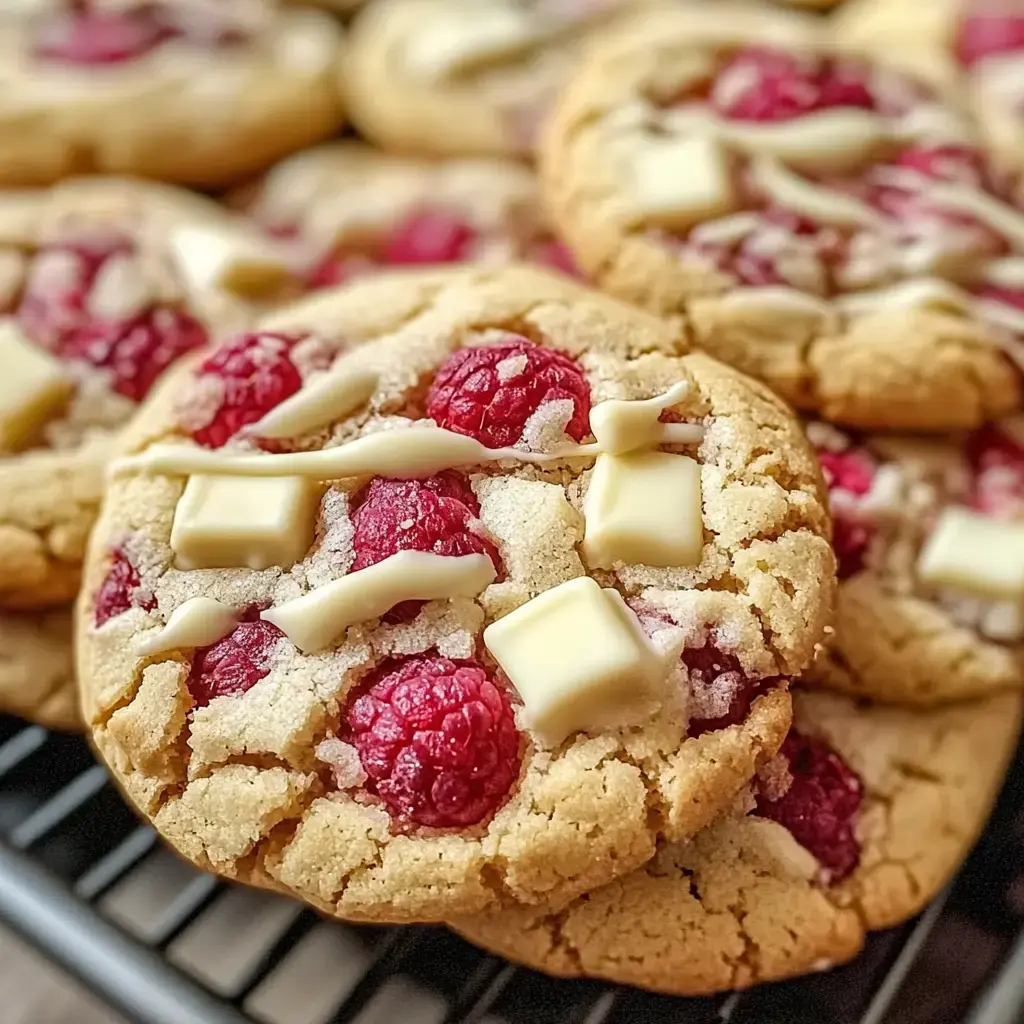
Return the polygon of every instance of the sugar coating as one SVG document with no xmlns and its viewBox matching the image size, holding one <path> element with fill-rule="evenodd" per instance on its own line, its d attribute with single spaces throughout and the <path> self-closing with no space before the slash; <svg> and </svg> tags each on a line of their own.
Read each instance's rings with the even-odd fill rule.
<svg viewBox="0 0 1024 1024">
<path fill-rule="evenodd" d="M 361 676 L 388 657 L 436 650 L 452 658 L 476 657 L 495 670 L 479 640 L 486 626 L 536 595 L 587 572 L 579 552 L 588 459 L 553 466 L 481 465 L 466 472 L 480 505 L 480 527 L 498 546 L 504 576 L 477 597 L 429 603 L 412 621 L 353 625 L 342 642 L 316 654 L 302 654 L 284 638 L 272 650 L 270 672 L 246 692 L 193 711 L 185 652 L 142 664 L 130 654 L 130 640 L 196 595 L 239 607 L 280 605 L 345 572 L 351 555 L 350 499 L 366 478 L 334 481 L 310 553 L 292 569 L 185 571 L 174 568 L 169 535 L 183 480 L 129 473 L 114 477 L 92 545 L 79 629 L 85 704 L 95 742 L 126 792 L 175 847 L 206 869 L 291 893 L 338 916 L 378 920 L 439 919 L 492 906 L 572 897 L 646 861 L 660 836 L 689 836 L 732 802 L 759 765 L 774 755 L 789 725 L 789 694 L 771 688 L 740 725 L 687 739 L 685 700 L 667 703 L 636 727 L 575 734 L 556 746 L 524 734 L 523 770 L 508 801 L 491 820 L 465 832 L 399 833 L 381 806 L 335 784 L 344 753 L 323 743 L 338 735 L 340 706 Z M 682 420 L 706 423 L 704 442 L 689 449 L 701 464 L 708 521 L 704 558 L 680 580 L 643 565 L 601 575 L 600 583 L 627 597 L 642 596 L 688 626 L 695 642 L 719 627 L 746 671 L 765 676 L 793 675 L 806 665 L 824 632 L 834 583 L 819 471 L 798 426 L 781 402 L 706 356 L 687 354 L 685 342 L 663 322 L 548 273 L 517 267 L 506 270 L 448 270 L 386 275 L 300 303 L 267 319 L 275 328 L 314 332 L 339 355 L 335 369 L 373 367 L 379 387 L 365 407 L 297 445 L 319 447 L 410 426 L 403 416 L 444 358 L 459 345 L 491 342 L 510 329 L 577 357 L 596 397 L 650 397 L 685 379 L 691 386 L 674 411 Z M 107 570 L 109 547 L 117 538 L 158 602 L 154 612 L 134 608 L 94 629 L 90 603 Z M 191 378 L 184 366 L 135 421 L 124 447 L 135 454 L 176 436 L 175 417 Z"/>
<path fill-rule="evenodd" d="M 895 926 L 918 913 L 953 875 L 984 824 L 1016 742 L 1021 722 L 1021 697 L 1000 695 L 964 707 L 926 711 L 864 706 L 837 695 L 794 693 L 795 718 L 801 731 L 824 738 L 863 779 L 867 791 L 857 828 L 862 844 L 861 865 L 839 885 L 823 888 L 817 881 L 817 862 L 784 827 L 741 808 L 699 833 L 689 844 L 663 844 L 643 869 L 548 913 L 530 907 L 450 921 L 459 934 L 495 953 L 556 976 L 597 978 L 677 995 L 703 995 L 796 976 L 853 958 L 860 950 L 867 932 Z"/>
</svg>

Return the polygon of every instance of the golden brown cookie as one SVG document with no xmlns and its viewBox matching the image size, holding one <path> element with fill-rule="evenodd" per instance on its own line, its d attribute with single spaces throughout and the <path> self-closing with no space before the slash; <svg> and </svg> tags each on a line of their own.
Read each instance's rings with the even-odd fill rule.
<svg viewBox="0 0 1024 1024">
<path fill-rule="evenodd" d="M 722 811 L 783 740 L 790 718 L 785 680 L 806 666 L 830 616 L 834 566 L 818 464 L 789 410 L 766 389 L 703 355 L 686 354 L 679 336 L 663 322 L 551 273 L 518 267 L 383 275 L 306 300 L 175 376 L 131 427 L 93 536 L 78 625 L 80 678 L 95 743 L 127 794 L 176 849 L 202 867 L 257 885 L 280 888 L 342 918 L 433 920 L 494 905 L 570 898 L 647 860 L 659 836 L 689 836 Z"/>
<path fill-rule="evenodd" d="M 834 631 L 805 680 L 858 696 L 887 702 L 928 705 L 978 696 L 1024 685 L 1024 430 L 1016 418 L 950 441 L 881 435 L 858 438 L 821 423 L 808 424 L 808 436 L 817 448 L 829 488 L 840 577 Z"/>
<path fill-rule="evenodd" d="M 609 21 L 627 0 L 466 0 L 379 0 L 363 9 L 353 21 L 346 59 L 347 104 L 353 121 L 366 137 L 388 149 L 408 153 L 451 156 L 521 156 L 532 152 L 540 123 L 566 77 L 587 34 Z"/>
<path fill-rule="evenodd" d="M 1007 695 L 955 708 L 918 712 L 862 706 L 832 694 L 794 694 L 796 728 L 769 772 L 761 773 L 750 813 L 711 825 L 687 844 L 664 845 L 644 868 L 547 915 L 529 907 L 458 921 L 453 927 L 468 939 L 522 964 L 563 977 L 588 976 L 680 995 L 702 995 L 805 974 L 847 961 L 859 951 L 866 931 L 890 927 L 916 914 L 954 873 L 984 824 L 1019 732 L 1021 698 Z M 841 865 L 842 878 L 829 871 L 820 857 Z"/>
<path fill-rule="evenodd" d="M 0 713 L 12 714 L 54 729 L 68 731 L 81 729 L 81 718 L 74 669 L 72 643 L 72 616 L 70 607 L 35 613 L 0 613 Z"/>
<path fill-rule="evenodd" d="M 287 241 L 301 266 L 300 287 L 307 290 L 329 287 L 386 267 L 471 262 L 499 265 L 522 259 L 574 274 L 567 250 L 552 237 L 541 209 L 535 176 L 527 167 L 512 161 L 478 158 L 432 162 L 389 155 L 352 140 L 323 144 L 288 158 L 270 169 L 259 181 L 237 190 L 230 203 L 247 212 L 268 235 Z"/>
<path fill-rule="evenodd" d="M 0 78 L 6 99 L 0 118 L 0 185 L 45 185 L 72 174 L 91 172 L 130 174 L 205 186 L 224 185 L 336 130 L 342 122 L 339 55 L 340 27 L 325 13 L 283 5 L 277 0 L 161 0 L 98 6 L 60 3 L 19 4 L 0 18 Z"/>
<path fill-rule="evenodd" d="M 542 187 L 559 231 L 582 270 L 605 290 L 662 314 L 682 317 L 698 346 L 770 384 L 793 403 L 831 420 L 865 428 L 938 430 L 974 427 L 1019 405 L 1024 293 L 1016 277 L 1024 235 L 1016 229 L 1021 216 L 994 181 L 972 136 L 973 126 L 921 83 L 881 66 L 833 55 L 823 21 L 754 5 L 676 5 L 637 17 L 596 47 L 561 97 L 542 146 Z"/>
<path fill-rule="evenodd" d="M 163 369 L 182 353 L 206 344 L 208 323 L 243 323 L 247 310 L 237 288 L 253 293 L 290 277 L 288 265 L 243 222 L 237 222 L 211 201 L 168 186 L 116 179 L 74 179 L 47 191 L 0 191 L 0 397 L 0 609 L 58 605 L 77 595 L 82 554 L 101 497 L 103 469 L 112 439 Z"/>
</svg>

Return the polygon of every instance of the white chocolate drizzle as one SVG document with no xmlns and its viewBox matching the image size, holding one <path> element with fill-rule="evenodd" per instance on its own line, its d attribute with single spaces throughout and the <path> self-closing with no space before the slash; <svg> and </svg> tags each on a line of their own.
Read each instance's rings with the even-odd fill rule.
<svg viewBox="0 0 1024 1024">
<path fill-rule="evenodd" d="M 373 565 L 342 577 L 305 595 L 262 612 L 261 618 L 272 623 L 282 630 L 301 652 L 309 653 L 327 648 L 351 625 L 381 616 L 398 603 L 409 600 L 433 600 L 478 596 L 496 577 L 494 566 L 488 555 L 442 556 L 422 551 L 401 551 Z"/>
<path fill-rule="evenodd" d="M 240 620 L 240 610 L 209 597 L 196 597 L 188 600 L 175 609 L 162 629 L 139 637 L 135 644 L 135 654 L 142 656 L 155 655 L 182 648 L 196 648 L 208 646 L 222 639 L 234 630 Z"/>
<path fill-rule="evenodd" d="M 282 402 L 249 429 L 254 436 L 270 438 L 291 438 L 317 430 L 345 417 L 367 402 L 376 389 L 379 376 L 374 370 L 356 369 L 345 372 L 328 371 L 314 378 L 299 391 Z"/>
</svg>

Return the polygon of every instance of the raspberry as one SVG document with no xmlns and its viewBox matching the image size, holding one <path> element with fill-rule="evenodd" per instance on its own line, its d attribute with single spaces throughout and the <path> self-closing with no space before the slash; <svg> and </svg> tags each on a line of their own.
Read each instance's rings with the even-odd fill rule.
<svg viewBox="0 0 1024 1024">
<path fill-rule="evenodd" d="M 970 434 L 965 445 L 965 454 L 973 475 L 970 493 L 970 504 L 978 511 L 998 519 L 1009 520 L 1019 519 L 1024 508 L 1024 447 L 994 424 L 989 424 Z"/>
<path fill-rule="evenodd" d="M 582 279 L 583 275 L 577 266 L 567 246 L 560 242 L 552 240 L 538 243 L 532 247 L 527 256 L 530 261 L 555 270 L 574 278 Z"/>
<path fill-rule="evenodd" d="M 874 463 L 866 452 L 856 449 L 848 449 L 840 452 L 825 450 L 819 450 L 817 454 L 829 491 L 841 490 L 857 496 L 864 496 L 870 491 L 876 470 Z"/>
<path fill-rule="evenodd" d="M 859 63 L 846 60 L 823 60 L 757 47 L 742 50 L 733 55 L 712 86 L 709 105 L 720 115 L 736 120 L 753 121 L 782 121 L 820 110 L 838 107 L 851 107 L 872 110 L 878 105 L 867 83 L 867 70 Z"/>
<path fill-rule="evenodd" d="M 479 506 L 469 484 L 455 472 L 447 471 L 437 476 L 421 480 L 402 480 L 375 478 L 354 498 L 352 519 L 354 527 L 353 547 L 356 555 L 351 572 L 363 569 L 403 550 L 423 551 L 443 555 L 485 554 L 492 560 L 497 573 L 501 573 L 500 554 L 492 542 L 474 531 L 472 521 L 479 512 Z M 418 613 L 423 603 L 418 601 L 407 601 L 395 606 L 387 617 L 387 621 L 405 621 Z"/>
<path fill-rule="evenodd" d="M 138 572 L 122 549 L 117 548 L 112 551 L 110 565 L 106 575 L 96 594 L 94 604 L 94 622 L 96 627 L 100 627 L 108 620 L 127 611 L 134 606 L 148 611 L 156 607 L 156 599 L 150 594 L 140 594 L 141 580 Z"/>
<path fill-rule="evenodd" d="M 1024 14 L 1003 8 L 1002 12 L 996 9 L 990 12 L 982 11 L 967 17 L 962 21 L 954 43 L 954 51 L 959 63 L 969 68 L 991 56 L 1024 50 Z"/>
<path fill-rule="evenodd" d="M 182 33 L 164 18 L 158 6 L 153 4 L 144 4 L 135 8 L 118 11 L 100 11 L 87 8 L 62 12 L 41 25 L 35 41 L 35 53 L 39 58 L 83 65 L 97 65 L 121 63 L 141 57 L 164 42 Z"/>
<path fill-rule="evenodd" d="M 859 519 L 854 514 L 845 511 L 833 513 L 833 537 L 832 544 L 837 560 L 837 576 L 841 579 L 845 579 L 861 571 L 864 567 L 866 554 L 875 533 L 874 525 L 867 521 Z"/>
<path fill-rule="evenodd" d="M 357 255 L 347 255 L 339 253 L 330 253 L 315 263 L 305 276 L 305 286 L 312 291 L 336 286 L 347 282 L 377 269 L 378 265 L 368 257 Z"/>
<path fill-rule="evenodd" d="M 757 813 L 779 823 L 789 830 L 797 841 L 816 856 L 822 866 L 825 882 L 840 881 L 852 872 L 859 862 L 860 846 L 854 831 L 862 800 L 863 788 L 861 781 L 839 755 L 821 740 L 803 735 L 793 728 L 783 744 L 780 754 L 788 763 L 792 781 L 787 793 L 776 799 L 770 799 L 763 793 L 757 794 Z"/>
<path fill-rule="evenodd" d="M 438 370 L 427 397 L 427 414 L 444 428 L 473 437 L 485 445 L 496 448 L 516 445 L 531 416 L 545 403 L 568 400 L 572 405 L 572 412 L 564 431 L 577 442 L 589 431 L 590 388 L 578 364 L 565 353 L 532 344 L 524 338 L 512 336 L 511 340 L 498 344 L 460 349 L 449 356 Z"/>
<path fill-rule="evenodd" d="M 214 407 L 205 422 L 192 431 L 193 440 L 206 447 L 219 448 L 246 426 L 257 421 L 281 402 L 297 392 L 302 387 L 302 377 L 289 355 L 299 338 L 263 332 L 243 335 L 214 352 L 197 370 L 195 391 L 205 399 L 211 394 L 215 399 Z"/>
<path fill-rule="evenodd" d="M 975 147 L 952 144 L 924 145 L 918 144 L 905 148 L 895 162 L 896 166 L 912 169 L 934 180 L 963 182 L 981 188 L 989 187 L 989 173 L 984 155 Z"/>
<path fill-rule="evenodd" d="M 691 715 L 689 733 L 694 736 L 741 723 L 746 718 L 752 703 L 767 681 L 748 677 L 743 671 L 737 657 L 722 651 L 709 640 L 703 647 L 683 649 L 681 659 L 687 669 L 694 711 Z"/>
<path fill-rule="evenodd" d="M 856 511 L 850 504 L 850 497 L 861 498 L 871 490 L 877 468 L 868 453 L 859 449 L 848 449 L 843 451 L 819 450 L 817 454 L 832 499 L 833 525 L 833 546 L 838 562 L 838 574 L 841 579 L 851 576 L 863 569 L 865 556 L 875 531 L 874 524 L 857 516 Z"/>
<path fill-rule="evenodd" d="M 250 608 L 232 633 L 210 646 L 196 650 L 187 684 L 197 707 L 204 707 L 217 697 L 244 693 L 270 672 L 270 658 L 273 648 L 284 634 L 274 625 L 258 618 L 260 608 Z"/>
<path fill-rule="evenodd" d="M 475 825 L 492 815 L 506 799 L 520 769 L 519 736 L 507 695 L 489 680 L 483 667 L 471 660 L 457 661 L 427 655 L 384 664 L 365 681 L 345 712 L 341 739 L 354 744 L 367 777 L 367 789 L 379 797 L 399 822 L 442 828 Z"/>
<path fill-rule="evenodd" d="M 111 375 L 111 385 L 116 392 L 136 402 L 141 401 L 164 370 L 184 353 L 204 345 L 208 339 L 205 328 L 193 318 L 177 310 L 165 307 L 151 310 L 128 320 L 90 323 L 69 332 L 58 346 L 58 354 L 64 359 L 84 361 L 95 367 L 107 370 Z"/>
<path fill-rule="evenodd" d="M 440 210 L 426 210 L 413 213 L 397 226 L 386 243 L 382 260 L 388 264 L 438 264 L 458 262 L 469 258 L 476 235 L 472 227 L 456 215 Z"/>
</svg>

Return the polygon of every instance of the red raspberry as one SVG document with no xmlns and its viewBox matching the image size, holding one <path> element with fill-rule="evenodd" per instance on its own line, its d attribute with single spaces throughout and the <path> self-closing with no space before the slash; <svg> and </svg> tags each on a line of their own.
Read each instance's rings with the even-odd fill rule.
<svg viewBox="0 0 1024 1024">
<path fill-rule="evenodd" d="M 905 148 L 895 162 L 896 166 L 912 169 L 934 180 L 962 182 L 982 188 L 989 188 L 989 172 L 983 152 L 974 147 L 952 144 L 938 144 L 934 145 L 918 144 Z"/>
<path fill-rule="evenodd" d="M 257 421 L 281 402 L 297 392 L 302 387 L 302 377 L 289 355 L 299 338 L 263 332 L 243 335 L 218 349 L 198 367 L 194 390 L 204 403 L 212 398 L 212 407 L 205 422 L 191 431 L 196 443 L 211 448 L 219 448 L 246 426 Z M 198 411 L 190 408 L 190 416 Z"/>
<path fill-rule="evenodd" d="M 856 509 L 849 506 L 847 495 L 859 498 L 870 492 L 876 471 L 875 463 L 867 452 L 859 449 L 849 449 L 839 452 L 820 449 L 817 453 L 832 500 L 833 524 L 833 546 L 838 562 L 838 574 L 841 579 L 851 576 L 863 569 L 865 555 L 875 532 L 874 524 L 857 516 Z"/>
<path fill-rule="evenodd" d="M 108 620 L 127 611 L 134 606 L 148 611 L 156 607 L 156 601 L 152 594 L 140 594 L 141 582 L 138 572 L 122 549 L 116 548 L 111 553 L 111 561 L 106 575 L 96 594 L 94 604 L 94 622 L 96 627 L 100 627 Z"/>
<path fill-rule="evenodd" d="M 589 386 L 579 366 L 570 356 L 555 350 L 535 345 L 524 338 L 511 336 L 511 340 L 498 344 L 460 349 L 447 358 L 437 372 L 427 397 L 427 414 L 444 428 L 473 437 L 485 445 L 494 448 L 512 446 L 518 442 L 530 417 L 545 403 L 558 400 L 572 401 L 573 412 L 566 426 L 566 433 L 577 442 L 589 431 L 590 393 Z M 525 364 L 519 373 L 508 361 L 525 356 Z M 502 364 L 513 367 L 504 381 Z"/>
<path fill-rule="evenodd" d="M 526 256 L 529 260 L 542 266 L 550 268 L 577 279 L 583 279 L 583 275 L 577 266 L 567 246 L 560 242 L 552 240 L 535 244 Z"/>
<path fill-rule="evenodd" d="M 65 359 L 83 361 L 110 372 L 112 389 L 135 402 L 141 401 L 164 370 L 185 353 L 207 343 L 206 329 L 195 319 L 173 308 L 160 307 L 126 320 L 90 323 L 68 333 L 59 345 L 58 354 Z"/>
<path fill-rule="evenodd" d="M 456 661 L 429 655 L 384 664 L 365 681 L 345 711 L 342 739 L 354 744 L 368 778 L 367 789 L 379 797 L 399 822 L 442 828 L 474 825 L 491 816 L 504 802 L 518 776 L 521 762 L 518 734 L 508 696 L 488 679 L 485 669 L 472 660 Z"/>
<path fill-rule="evenodd" d="M 1018 520 L 1024 510 L 1024 447 L 995 424 L 988 424 L 969 436 L 965 445 L 965 454 L 973 474 L 970 503 L 978 511 L 999 519 Z"/>
<path fill-rule="evenodd" d="M 868 453 L 859 449 L 848 449 L 841 451 L 819 450 L 817 453 L 829 491 L 842 490 L 857 496 L 863 496 L 870 491 L 876 471 L 875 465 Z"/>
<path fill-rule="evenodd" d="M 137 7 L 120 11 L 102 11 L 86 8 L 61 12 L 41 25 L 35 41 L 35 56 L 45 59 L 84 65 L 98 65 L 120 63 L 139 58 L 153 50 L 164 42 L 181 34 L 180 30 L 168 22 L 156 4 L 143 4 Z"/>
<path fill-rule="evenodd" d="M 792 779 L 788 792 L 774 800 L 763 793 L 757 794 L 757 814 L 775 821 L 787 828 L 798 842 L 816 856 L 822 866 L 825 883 L 840 881 L 853 871 L 860 859 L 860 844 L 855 834 L 855 827 L 862 803 L 863 783 L 838 754 L 822 741 L 792 729 L 782 747 L 781 756 L 787 761 Z"/>
<path fill-rule="evenodd" d="M 736 657 L 722 651 L 709 640 L 703 647 L 684 649 L 681 658 L 688 671 L 690 688 L 695 710 L 691 717 L 689 731 L 694 736 L 741 723 L 745 719 L 756 696 L 761 692 L 768 681 L 763 679 L 754 679 L 746 675 Z"/>
<path fill-rule="evenodd" d="M 284 634 L 273 624 L 258 618 L 259 607 L 247 610 L 242 622 L 227 636 L 210 646 L 196 650 L 187 684 L 197 707 L 204 707 L 217 697 L 244 693 L 269 673 L 271 652 Z"/>
<path fill-rule="evenodd" d="M 476 235 L 475 230 L 457 215 L 440 210 L 425 210 L 412 213 L 394 229 L 384 248 L 383 261 L 388 264 L 441 264 L 458 262 L 469 258 Z"/>
<path fill-rule="evenodd" d="M 954 43 L 954 51 L 959 63 L 969 68 L 991 56 L 1024 50 L 1024 13 L 1010 9 L 1005 4 L 993 5 L 990 11 L 981 10 L 962 21 Z"/>
<path fill-rule="evenodd" d="M 736 120 L 757 121 L 782 121 L 820 110 L 838 107 L 851 107 L 872 110 L 878 105 L 867 83 L 867 69 L 860 63 L 847 60 L 825 60 L 758 47 L 741 50 L 733 55 L 712 86 L 709 105 L 720 115 Z"/>
<path fill-rule="evenodd" d="M 864 567 L 866 554 L 875 533 L 875 527 L 871 522 L 860 519 L 854 514 L 846 511 L 833 511 L 833 537 L 832 544 L 837 560 L 837 575 L 839 579 L 845 579 L 861 571 Z"/>
<path fill-rule="evenodd" d="M 312 291 L 337 286 L 378 269 L 378 265 L 370 257 L 359 255 L 348 255 L 332 252 L 315 263 L 305 276 L 305 286 Z"/>
</svg>

